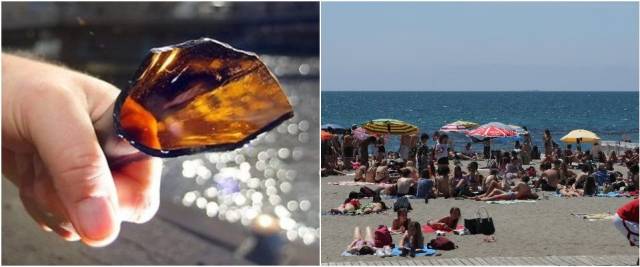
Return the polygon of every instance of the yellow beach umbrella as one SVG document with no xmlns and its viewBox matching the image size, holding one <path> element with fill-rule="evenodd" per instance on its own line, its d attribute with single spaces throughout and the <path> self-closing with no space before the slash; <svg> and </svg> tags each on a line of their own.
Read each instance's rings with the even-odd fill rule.
<svg viewBox="0 0 640 267">
<path fill-rule="evenodd" d="M 577 143 L 577 139 L 581 138 L 581 143 L 594 143 L 600 140 L 600 137 L 599 137 L 594 133 L 590 131 L 582 129 L 576 129 L 578 130 L 573 130 L 563 137 L 560 140 L 565 143 Z"/>
<path fill-rule="evenodd" d="M 365 123 L 361 126 L 370 133 L 383 134 L 406 135 L 409 134 L 418 134 L 418 128 L 414 125 L 400 120 L 392 119 L 375 119 L 377 120 L 372 120 Z"/>
</svg>

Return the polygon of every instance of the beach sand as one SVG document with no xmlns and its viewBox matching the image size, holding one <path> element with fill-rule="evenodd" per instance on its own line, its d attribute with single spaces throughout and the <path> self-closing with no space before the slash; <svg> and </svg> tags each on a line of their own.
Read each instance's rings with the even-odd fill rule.
<svg viewBox="0 0 640 267">
<path fill-rule="evenodd" d="M 420 199 L 410 200 L 413 208 L 408 217 L 423 224 L 429 219 L 438 219 L 447 215 L 450 207 L 455 206 L 461 208 L 463 218 L 475 218 L 478 207 L 486 207 L 493 219 L 496 229 L 496 242 L 488 243 L 483 241 L 483 235 L 473 235 L 461 236 L 450 234 L 446 235 L 459 247 L 451 251 L 439 251 L 445 258 L 529 256 L 614 255 L 638 255 L 638 249 L 629 245 L 625 238 L 617 231 L 609 220 L 591 222 L 572 215 L 572 213 L 590 213 L 615 212 L 618 207 L 631 200 L 631 198 L 602 198 L 586 197 L 569 199 L 550 196 L 548 200 L 538 200 L 534 203 L 518 203 L 509 205 L 491 204 L 471 200 L 431 199 L 427 205 Z M 368 261 L 380 261 L 381 257 L 371 256 L 344 257 L 340 255 L 352 239 L 354 226 L 360 226 L 363 230 L 367 225 L 374 229 L 380 224 L 390 225 L 396 214 L 392 211 L 388 211 L 384 214 L 377 214 L 358 216 L 343 216 L 325 215 L 330 209 L 339 205 L 348 195 L 349 191 L 359 191 L 359 186 L 340 186 L 327 184 L 330 182 L 351 181 L 354 176 L 331 176 L 322 178 L 321 248 L 321 262 Z M 435 238 L 435 234 L 425 234 L 425 242 Z M 404 260 L 403 256 L 383 259 L 389 261 Z M 387 206 L 392 207 L 394 200 L 385 200 Z M 399 243 L 399 235 L 393 235 L 394 243 Z M 481 170 L 485 176 L 488 170 Z M 479 162 L 480 167 L 484 166 L 484 162 Z M 362 203 L 369 203 L 369 198 Z"/>
</svg>

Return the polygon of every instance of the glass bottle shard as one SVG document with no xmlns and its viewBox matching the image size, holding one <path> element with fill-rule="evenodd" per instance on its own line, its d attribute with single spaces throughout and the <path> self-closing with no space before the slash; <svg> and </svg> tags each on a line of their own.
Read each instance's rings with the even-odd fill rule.
<svg viewBox="0 0 640 267">
<path fill-rule="evenodd" d="M 255 54 L 235 49 L 228 45 L 212 39 L 203 38 L 171 46 L 152 49 L 135 75 L 132 86 L 121 93 L 115 106 L 114 119 L 118 132 L 142 151 L 155 156 L 164 157 L 171 157 L 205 151 L 220 151 L 238 148 L 259 134 L 275 127 L 285 120 L 293 117 L 293 110 L 285 93 L 276 79 L 266 66 Z"/>
</svg>

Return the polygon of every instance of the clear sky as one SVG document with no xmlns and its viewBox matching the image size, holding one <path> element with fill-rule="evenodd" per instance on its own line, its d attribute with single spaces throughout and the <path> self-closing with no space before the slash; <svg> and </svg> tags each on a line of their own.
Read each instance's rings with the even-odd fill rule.
<svg viewBox="0 0 640 267">
<path fill-rule="evenodd" d="M 630 2 L 576 3 L 477 3 L 341 2 L 322 2 L 321 67 L 322 90 L 412 90 L 435 91 L 460 90 L 494 90 L 623 91 L 638 91 L 638 4 Z"/>
</svg>

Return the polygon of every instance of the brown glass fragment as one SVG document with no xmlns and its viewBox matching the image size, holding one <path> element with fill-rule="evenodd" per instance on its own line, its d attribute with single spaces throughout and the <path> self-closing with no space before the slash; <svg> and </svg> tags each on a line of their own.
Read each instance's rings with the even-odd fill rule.
<svg viewBox="0 0 640 267">
<path fill-rule="evenodd" d="M 237 148 L 250 140 L 260 133 L 269 130 L 293 115 L 293 110 L 278 82 L 259 58 L 254 54 L 234 49 L 227 45 L 211 39 L 204 38 L 167 47 L 152 49 L 135 76 L 133 85 L 121 94 L 115 108 L 115 121 L 120 134 L 143 151 L 156 156 L 176 156 L 206 150 L 218 151 Z"/>
</svg>

